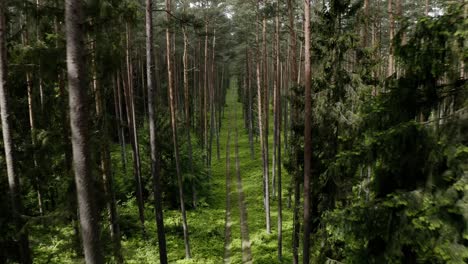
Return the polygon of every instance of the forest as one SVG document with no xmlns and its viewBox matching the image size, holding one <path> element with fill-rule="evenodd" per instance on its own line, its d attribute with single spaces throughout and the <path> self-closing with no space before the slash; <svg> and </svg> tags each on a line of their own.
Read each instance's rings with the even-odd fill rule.
<svg viewBox="0 0 468 264">
<path fill-rule="evenodd" d="M 102 264 L 187 263 L 399 264 L 468 264 L 468 0 L 17 0 L 0 0 L 0 109 L 2 138 L 0 142 L 0 263 L 68 263 Z"/>
</svg>

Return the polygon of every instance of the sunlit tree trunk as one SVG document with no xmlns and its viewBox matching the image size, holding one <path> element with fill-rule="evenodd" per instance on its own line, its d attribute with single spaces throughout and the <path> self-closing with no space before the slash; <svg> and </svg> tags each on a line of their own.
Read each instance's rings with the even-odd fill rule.
<svg viewBox="0 0 468 264">
<path fill-rule="evenodd" d="M 138 207 L 139 214 L 139 218 L 142 230 L 143 237 L 146 237 L 145 221 L 144 212 L 143 189 L 142 181 L 139 149 L 135 115 L 134 98 L 133 75 L 132 65 L 130 52 L 130 48 L 131 36 L 129 23 L 127 21 L 126 26 L 126 64 L 127 68 L 126 77 L 126 81 L 124 87 L 124 94 L 127 116 L 127 121 L 129 130 L 129 134 L 132 147 L 133 159 L 134 175 L 136 187 L 136 195 Z"/>
<path fill-rule="evenodd" d="M 389 76 L 393 75 L 395 66 L 394 65 L 394 57 L 393 53 L 394 49 L 393 44 L 395 25 L 393 9 L 392 0 L 388 0 L 388 4 L 389 24 L 389 48 L 388 61 L 387 76 Z"/>
<path fill-rule="evenodd" d="M 184 202 L 183 181 L 180 169 L 180 161 L 178 144 L 177 133 L 176 115 L 175 106 L 175 97 L 173 83 L 173 73 L 171 57 L 172 52 L 171 49 L 171 35 L 169 23 L 171 22 L 170 16 L 171 8 L 171 0 L 165 0 L 166 10 L 166 21 L 168 25 L 166 29 L 166 49 L 167 63 L 168 79 L 170 106 L 171 122 L 172 132 L 173 144 L 176 166 L 177 178 L 178 182 L 179 198 L 181 208 L 183 229 L 185 250 L 185 258 L 191 258 L 189 239 L 189 232 L 187 223 L 185 206 Z"/>
<path fill-rule="evenodd" d="M 248 49 L 246 49 L 246 62 L 247 88 L 248 106 L 247 113 L 248 123 L 249 143 L 251 158 L 253 160 L 255 156 L 254 148 L 253 135 L 253 104 L 252 100 L 253 96 L 251 80 L 251 76 L 250 57 L 250 53 Z"/>
<path fill-rule="evenodd" d="M 39 215 L 43 215 L 43 205 L 42 194 L 40 186 L 40 170 L 38 167 L 36 152 L 36 128 L 34 104 L 33 86 L 33 80 L 31 72 L 28 69 L 26 72 L 26 80 L 28 103 L 28 108 L 30 129 L 31 143 L 33 148 L 32 153 L 32 157 L 34 168 L 34 175 L 32 181 L 34 185 L 35 190 L 37 194 Z M 22 43 L 25 47 L 29 45 L 29 36 L 28 31 L 26 28 L 22 33 Z M 27 19 L 25 17 L 25 22 L 28 23 Z"/>
<path fill-rule="evenodd" d="M 203 119 L 204 123 L 203 136 L 203 140 L 204 144 L 203 145 L 204 149 L 206 152 L 206 164 L 208 165 L 209 158 L 208 147 L 208 97 L 209 99 L 208 90 L 208 57 L 209 59 L 208 50 L 208 21 L 205 21 L 205 37 L 204 58 L 204 82 L 203 103 L 203 113 L 204 117 Z"/>
<path fill-rule="evenodd" d="M 282 196 L 281 155 L 281 113 L 282 115 L 281 106 L 281 80 L 280 47 L 280 34 L 279 7 L 280 3 L 281 2 L 277 1 L 275 23 L 275 61 L 276 68 L 275 73 L 275 92 L 275 131 L 274 131 L 276 155 L 275 159 L 276 161 L 276 168 L 272 168 L 277 171 L 277 181 L 278 187 L 277 191 L 278 207 L 278 258 L 281 262 L 282 258 Z"/>
<path fill-rule="evenodd" d="M 265 202 L 266 224 L 266 231 L 269 235 L 271 232 L 270 201 L 269 174 L 269 149 L 268 145 L 269 117 L 268 119 L 269 111 L 269 90 L 267 74 L 267 55 L 266 40 L 267 42 L 266 33 L 266 17 L 264 16 L 262 20 L 262 39 L 263 51 L 262 53 L 263 57 L 262 61 L 263 65 L 263 96 L 263 109 L 262 109 L 264 117 L 263 134 L 264 143 L 263 144 L 264 152 L 263 169 L 265 185 Z"/>
<path fill-rule="evenodd" d="M 263 97 L 262 91 L 261 80 L 262 79 L 260 69 L 261 57 L 260 50 L 259 31 L 258 27 L 259 21 L 258 15 L 257 14 L 256 28 L 256 37 L 257 51 L 256 68 L 257 90 L 258 122 L 259 130 L 260 144 L 262 156 L 262 161 L 263 177 L 262 181 L 263 185 L 263 198 L 267 228 L 268 231 L 269 217 L 267 213 L 266 200 L 267 199 L 266 192 L 266 185 L 268 185 L 268 182 L 265 182 L 265 154 L 264 141 L 263 118 L 263 109 L 262 105 Z M 257 12 L 258 14 L 258 4 L 257 6 Z"/>
<path fill-rule="evenodd" d="M 311 191 L 310 187 L 312 174 L 311 168 L 312 156 L 312 141 L 311 137 L 312 127 L 311 121 L 312 116 L 311 93 L 311 72 L 310 49 L 311 36 L 310 33 L 310 0 L 304 0 L 305 23 L 304 28 L 305 45 L 304 46 L 304 61 L 305 69 L 304 73 L 305 87 L 305 109 L 304 122 L 305 126 L 304 131 L 304 212 L 303 257 L 303 263 L 309 263 L 310 257 L 309 259 L 311 223 L 311 217 L 310 213 L 311 209 Z"/>
</svg>

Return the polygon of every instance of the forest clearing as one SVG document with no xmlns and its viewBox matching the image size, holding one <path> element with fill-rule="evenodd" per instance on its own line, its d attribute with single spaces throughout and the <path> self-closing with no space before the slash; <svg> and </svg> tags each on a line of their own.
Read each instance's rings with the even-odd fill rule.
<svg viewBox="0 0 468 264">
<path fill-rule="evenodd" d="M 468 2 L 464 0 L 200 0 L 0 0 L 0 199 L 0 263 L 83 263 L 90 264 L 113 263 L 207 263 L 379 264 L 384 263 L 420 264 L 433 263 L 463 264 L 468 262 Z"/>
</svg>

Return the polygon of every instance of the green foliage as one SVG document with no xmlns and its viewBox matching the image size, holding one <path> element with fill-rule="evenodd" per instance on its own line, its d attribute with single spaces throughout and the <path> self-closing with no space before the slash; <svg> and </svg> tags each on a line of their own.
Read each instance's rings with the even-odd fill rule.
<svg viewBox="0 0 468 264">
<path fill-rule="evenodd" d="M 368 76 L 374 66 L 367 49 L 360 51 L 352 33 L 339 34 L 339 24 L 330 23 L 329 31 L 322 32 L 325 36 L 316 37 L 317 66 L 322 69 L 314 80 L 315 94 L 314 137 L 315 176 L 314 191 L 315 239 L 312 250 L 317 263 L 336 261 L 348 263 L 464 263 L 468 260 L 467 235 L 467 158 L 466 153 L 467 137 L 466 116 L 462 115 L 466 102 L 466 80 L 460 78 L 459 62 L 465 59 L 463 44 L 465 40 L 463 34 L 457 34 L 464 25 L 462 15 L 463 5 L 446 6 L 445 14 L 435 18 L 424 18 L 412 27 L 407 42 L 401 42 L 402 30 L 395 40 L 394 45 L 401 72 L 386 79 L 382 87 Z M 332 6 L 319 14 L 317 28 L 323 28 L 321 21 L 344 20 L 346 8 Z M 346 53 L 354 48 L 364 63 L 353 73 L 343 68 Z M 453 109 L 462 109 L 445 120 L 439 120 L 446 110 L 440 107 L 451 99 Z M 344 25 L 353 25 L 351 19 Z M 381 89 L 382 93 L 377 95 L 376 91 Z"/>
</svg>

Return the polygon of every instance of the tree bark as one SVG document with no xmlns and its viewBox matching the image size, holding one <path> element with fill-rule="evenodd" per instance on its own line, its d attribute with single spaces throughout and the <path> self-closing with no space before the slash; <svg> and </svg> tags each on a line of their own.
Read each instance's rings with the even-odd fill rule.
<svg viewBox="0 0 468 264">
<path fill-rule="evenodd" d="M 21 219 L 22 209 L 20 182 L 19 178 L 16 174 L 15 169 L 13 150 L 14 147 L 12 137 L 10 112 L 9 103 L 9 98 L 7 82 L 8 75 L 7 62 L 7 54 L 6 43 L 7 33 L 5 11 L 6 7 L 5 1 L 1 1 L 0 4 L 0 112 L 1 116 L 2 132 L 4 144 L 5 158 L 11 203 L 12 216 L 15 227 L 17 233 L 20 256 L 21 263 L 26 264 L 33 263 L 29 246 L 28 234 L 26 229 L 22 230 L 24 225 L 23 221 Z"/>
<path fill-rule="evenodd" d="M 126 26 L 126 58 L 127 72 L 126 81 L 124 87 L 124 94 L 127 115 L 127 119 L 129 130 L 129 134 L 132 147 L 133 158 L 134 168 L 134 175 L 136 187 L 136 195 L 139 213 L 139 218 L 142 230 L 143 237 L 146 237 L 145 221 L 144 212 L 143 190 L 143 186 L 142 182 L 140 160 L 138 140 L 136 125 L 135 113 L 133 87 L 133 73 L 131 61 L 130 50 L 130 38 L 131 40 L 129 24 L 127 21 Z"/>
<path fill-rule="evenodd" d="M 289 85 L 298 85 L 300 78 L 298 77 L 297 54 L 297 43 L 294 19 L 294 4 L 295 4 L 293 0 L 287 0 L 288 11 L 290 39 L 290 67 L 291 77 L 290 79 L 292 83 Z M 295 264 L 299 264 L 299 256 L 298 252 L 299 248 L 299 241 L 300 223 L 299 218 L 300 188 L 299 175 L 293 175 L 294 195 L 293 224 L 293 236 L 292 240 L 293 262 Z M 291 146 L 293 149 L 293 155 L 292 160 L 294 168 L 298 168 L 297 163 L 298 143 L 293 140 Z M 292 105 L 291 110 L 291 121 L 292 127 L 296 126 L 298 118 L 298 112 L 297 108 Z M 295 138 L 295 135 L 290 135 L 294 138 Z M 290 93 L 291 97 L 294 93 Z"/>
<path fill-rule="evenodd" d="M 89 119 L 88 98 L 86 86 L 85 56 L 84 31 L 84 20 L 82 2 L 73 0 L 66 0 L 65 5 L 66 38 L 67 46 L 67 61 L 69 92 L 70 122 L 71 126 L 73 157 L 73 161 L 78 202 L 79 214 L 85 259 L 86 263 L 93 264 L 104 263 L 101 248 L 99 227 L 95 196 L 95 191 L 93 187 L 93 178 L 91 172 L 91 163 L 89 149 Z"/>
<path fill-rule="evenodd" d="M 181 209 L 183 224 L 184 243 L 185 249 L 185 256 L 187 259 L 191 258 L 189 239 L 189 232 L 187 222 L 184 200 L 183 185 L 183 181 L 180 169 L 179 152 L 178 146 L 177 131 L 176 117 L 175 106 L 175 100 L 173 82 L 173 72 L 171 58 L 171 35 L 170 28 L 169 24 L 171 19 L 170 15 L 171 9 L 171 0 L 165 0 L 166 14 L 166 21 L 168 25 L 166 29 L 166 51 L 167 61 L 168 81 L 170 101 L 170 108 L 171 120 L 173 143 L 175 157 L 177 177 L 178 183 L 179 197 Z"/>
<path fill-rule="evenodd" d="M 429 15 L 430 5 L 430 0 L 425 0 L 425 16 L 428 16 Z"/>
<path fill-rule="evenodd" d="M 92 63 L 93 85 L 95 100 L 95 104 L 97 119 L 100 123 L 99 125 L 100 143 L 100 162 L 105 198 L 109 219 L 110 235 L 112 242 L 114 259 L 116 263 L 120 264 L 124 262 L 121 252 L 121 242 L 120 229 L 117 210 L 113 180 L 113 176 L 108 135 L 107 117 L 104 113 L 106 112 L 102 97 L 102 92 L 101 87 L 98 83 L 97 78 L 96 55 L 96 41 L 92 40 Z"/>
<path fill-rule="evenodd" d="M 370 18 L 369 17 L 369 0 L 364 0 L 364 21 L 362 31 L 362 45 L 364 48 L 368 46 L 368 22 Z"/>
<path fill-rule="evenodd" d="M 163 219 L 162 197 L 161 193 L 159 163 L 156 135 L 155 112 L 155 86 L 153 82 L 153 70 L 154 66 L 153 59 L 154 58 L 153 51 L 153 35 L 152 12 L 152 0 L 146 0 L 146 65 L 148 105 L 149 128 L 151 155 L 150 153 L 151 163 L 151 172 L 153 180 L 154 201 L 156 224 L 157 226 L 159 254 L 160 263 L 164 264 L 168 263 L 167 255 L 165 231 Z"/>
<path fill-rule="evenodd" d="M 208 145 L 208 119 L 207 115 L 208 111 L 208 97 L 209 99 L 208 90 L 208 36 L 208 22 L 206 19 L 205 24 L 205 37 L 204 58 L 204 80 L 203 105 L 204 109 L 203 111 L 204 119 L 203 117 L 204 125 L 203 133 L 204 141 L 203 139 L 204 144 L 203 145 L 204 149 L 206 152 L 206 164 L 208 165 L 209 160 Z"/>
<path fill-rule="evenodd" d="M 394 67 L 393 42 L 395 26 L 394 16 L 393 11 L 392 0 L 388 0 L 388 4 L 389 24 L 389 48 L 388 61 L 387 76 L 389 76 L 393 75 L 394 71 Z"/>
<path fill-rule="evenodd" d="M 251 158 L 253 160 L 255 157 L 254 147 L 253 136 L 253 101 L 252 103 L 253 98 L 252 91 L 251 76 L 250 57 L 250 53 L 248 49 L 246 49 L 246 64 L 247 86 L 248 108 L 247 112 L 248 124 L 249 142 Z"/>
<path fill-rule="evenodd" d="M 263 134 L 264 132 L 263 139 L 264 139 L 263 146 L 264 152 L 263 169 L 265 185 L 265 202 L 266 224 L 266 231 L 269 235 L 271 232 L 270 201 L 269 178 L 269 149 L 268 145 L 269 117 L 268 119 L 269 111 L 269 90 L 267 74 L 267 59 L 266 34 L 266 17 L 264 16 L 262 20 L 262 40 L 263 50 L 262 54 L 263 58 L 262 60 L 263 66 L 263 96 L 263 109 L 262 109 L 264 117 Z"/>
<path fill-rule="evenodd" d="M 311 165 L 312 159 L 312 141 L 311 137 L 312 127 L 311 120 L 312 116 L 311 91 L 311 72 L 310 49 L 310 43 L 311 39 L 310 32 L 310 0 L 304 0 L 305 23 L 304 28 L 305 46 L 304 44 L 305 66 L 304 78 L 305 82 L 305 112 L 304 144 L 304 221 L 303 254 L 303 263 L 309 263 L 310 238 L 311 224 L 311 217 L 310 213 L 311 205 L 310 206 L 311 198 L 310 187 L 312 175 Z"/>
<path fill-rule="evenodd" d="M 259 133 L 262 156 L 262 161 L 263 177 L 262 181 L 263 185 L 263 199 L 265 212 L 266 222 L 266 227 L 269 231 L 269 217 L 267 211 L 267 206 L 266 198 L 267 200 L 266 189 L 266 185 L 268 185 L 268 182 L 265 182 L 265 154 L 264 141 L 263 118 L 263 109 L 262 104 L 263 98 L 262 100 L 263 95 L 262 92 L 260 67 L 261 55 L 260 50 L 259 31 L 258 26 L 259 22 L 259 18 L 257 14 L 256 30 L 257 57 L 256 64 L 257 93 L 258 118 Z M 257 12 L 258 14 L 258 5 L 257 3 Z"/>
<path fill-rule="evenodd" d="M 279 36 L 280 32 L 279 9 L 280 1 L 278 0 L 276 4 L 275 31 L 275 66 L 275 84 L 274 88 L 275 96 L 275 129 L 274 133 L 275 139 L 276 156 L 275 158 L 276 164 L 276 168 L 277 182 L 278 190 L 277 188 L 278 210 L 278 258 L 281 262 L 282 258 L 282 189 L 281 166 L 281 116 L 282 112 L 281 103 L 281 78 L 280 51 L 280 40 Z"/>
<path fill-rule="evenodd" d="M 116 122 L 117 132 L 121 151 L 121 157 L 123 172 L 125 175 L 126 171 L 126 165 L 127 161 L 126 154 L 126 148 L 124 128 L 123 121 L 123 116 L 121 102 L 121 91 L 119 73 L 114 76 L 113 83 L 114 109 L 116 118 Z"/>
</svg>

